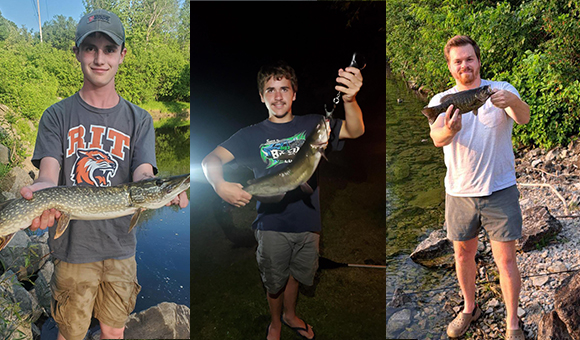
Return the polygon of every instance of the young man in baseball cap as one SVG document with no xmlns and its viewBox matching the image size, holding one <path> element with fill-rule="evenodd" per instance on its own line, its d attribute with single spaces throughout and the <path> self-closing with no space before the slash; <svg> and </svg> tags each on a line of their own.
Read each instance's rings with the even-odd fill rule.
<svg viewBox="0 0 580 340">
<path fill-rule="evenodd" d="M 103 10 L 95 10 L 82 18 L 78 23 L 73 51 L 81 66 L 84 78 L 82 88 L 72 96 L 53 105 L 45 111 L 40 122 L 32 163 L 39 168 L 39 176 L 32 185 L 22 188 L 21 193 L 24 198 L 31 199 L 34 191 L 58 185 L 75 185 L 108 186 L 151 178 L 157 173 L 155 153 L 155 138 L 152 119 L 149 113 L 119 96 L 115 88 L 115 75 L 126 54 L 124 29 L 120 19 L 113 13 Z M 134 308 L 140 287 L 137 282 L 135 257 L 136 243 L 135 229 L 128 233 L 131 215 L 115 219 L 92 221 L 73 220 L 60 238 L 54 239 L 54 228 L 49 229 L 49 243 L 54 259 L 55 268 L 51 283 L 52 300 L 51 311 L 59 329 L 58 340 L 82 340 L 86 334 L 93 316 L 100 321 L 101 339 L 123 339 L 126 320 Z M 62 214 L 53 209 L 46 211 L 32 222 L 31 229 L 51 227 Z M 186 207 L 189 202 L 184 191 L 171 203 Z"/>
</svg>

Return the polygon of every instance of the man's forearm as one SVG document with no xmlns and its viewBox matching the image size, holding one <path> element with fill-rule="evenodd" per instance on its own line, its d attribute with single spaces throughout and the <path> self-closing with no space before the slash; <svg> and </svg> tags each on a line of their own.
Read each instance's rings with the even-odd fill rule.
<svg viewBox="0 0 580 340">
<path fill-rule="evenodd" d="M 363 119 L 362 112 L 356 100 L 349 102 L 344 102 L 345 116 L 345 121 L 342 128 L 340 132 L 340 138 L 356 138 L 362 135 L 365 129 Z"/>
<path fill-rule="evenodd" d="M 431 129 L 430 134 L 431 138 L 433 141 L 435 146 L 438 147 L 442 147 L 447 145 L 451 143 L 456 134 L 451 131 L 451 130 L 444 125 L 443 126 L 434 128 Z"/>
<path fill-rule="evenodd" d="M 505 109 L 507 114 L 518 124 L 527 124 L 530 119 L 530 108 L 528 104 L 521 100 L 522 99 L 517 98 L 512 105 Z"/>
<path fill-rule="evenodd" d="M 223 174 L 223 165 L 221 159 L 213 154 L 210 154 L 204 158 L 202 162 L 202 167 L 205 177 L 216 191 L 216 186 L 225 181 Z"/>
</svg>

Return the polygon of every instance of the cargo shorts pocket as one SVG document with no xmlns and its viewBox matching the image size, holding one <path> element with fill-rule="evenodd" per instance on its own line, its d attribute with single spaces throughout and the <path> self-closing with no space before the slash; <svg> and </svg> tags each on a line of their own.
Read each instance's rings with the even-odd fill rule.
<svg viewBox="0 0 580 340">
<path fill-rule="evenodd" d="M 129 297 L 126 301 L 125 305 L 128 316 L 134 310 L 136 303 L 137 297 L 141 289 L 141 287 L 136 280 L 134 283 L 133 290 Z"/>
<path fill-rule="evenodd" d="M 65 309 L 69 301 L 70 294 L 70 290 L 65 290 L 57 293 L 53 292 L 53 297 L 51 301 L 51 312 L 52 316 L 58 325 L 59 324 L 68 325 L 67 320 L 65 317 L 66 313 Z"/>
</svg>

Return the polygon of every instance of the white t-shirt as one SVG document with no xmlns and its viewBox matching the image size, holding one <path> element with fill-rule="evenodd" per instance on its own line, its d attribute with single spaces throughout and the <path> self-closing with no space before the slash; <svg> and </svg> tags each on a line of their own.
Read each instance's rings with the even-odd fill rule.
<svg viewBox="0 0 580 340">
<path fill-rule="evenodd" d="M 479 108 L 477 117 L 471 112 L 462 115 L 462 128 L 455 136 L 450 144 L 443 147 L 445 163 L 447 168 L 445 180 L 446 193 L 453 196 L 470 197 L 478 197 L 487 196 L 494 192 L 516 184 L 515 165 L 511 135 L 514 121 L 505 111 L 494 106 L 489 99 Z M 492 89 L 507 90 L 520 97 L 516 89 L 510 83 L 482 80 L 480 86 L 491 85 Z M 440 99 L 447 94 L 458 93 L 458 88 L 454 87 L 446 91 L 438 94 L 431 99 L 429 106 L 435 106 L 440 104 Z"/>
</svg>

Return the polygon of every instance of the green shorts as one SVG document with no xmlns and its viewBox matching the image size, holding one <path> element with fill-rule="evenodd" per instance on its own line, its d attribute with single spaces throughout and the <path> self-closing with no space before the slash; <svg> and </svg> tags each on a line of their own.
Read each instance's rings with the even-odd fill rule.
<svg viewBox="0 0 580 340">
<path fill-rule="evenodd" d="M 316 271 L 318 267 L 319 245 L 319 234 L 312 232 L 292 233 L 272 231 L 255 230 L 255 235 L 258 245 L 256 252 L 257 261 L 263 283 L 268 293 L 275 294 L 281 291 L 285 286 L 290 274 L 299 282 L 305 285 L 309 286 L 313 285 Z"/>
<path fill-rule="evenodd" d="M 486 230 L 491 240 L 504 242 L 516 240 L 520 238 L 522 233 L 522 216 L 519 201 L 519 192 L 516 185 L 513 186 L 494 192 L 491 195 L 482 197 L 461 197 L 446 195 L 445 210 L 445 221 L 447 228 L 447 238 L 453 241 L 466 241 L 477 237 L 481 226 Z"/>
<path fill-rule="evenodd" d="M 50 286 L 52 294 L 52 300 L 51 307 L 52 315 L 58 325 L 59 331 L 67 340 L 83 340 L 89 328 L 92 315 L 101 322 L 113 328 L 123 328 L 129 315 L 133 311 L 137 296 L 141 288 L 137 282 L 135 256 L 121 260 L 110 259 L 98 262 L 78 264 L 67 263 L 57 259 L 53 260 L 55 267 Z"/>
</svg>

